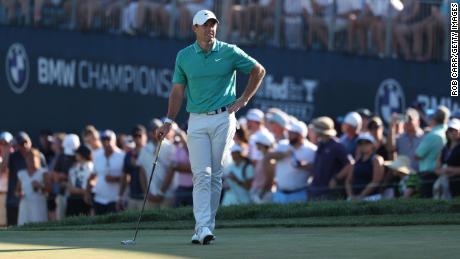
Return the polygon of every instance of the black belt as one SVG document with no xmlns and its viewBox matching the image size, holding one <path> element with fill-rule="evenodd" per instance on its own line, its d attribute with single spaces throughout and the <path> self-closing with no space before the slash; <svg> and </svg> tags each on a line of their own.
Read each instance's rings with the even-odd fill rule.
<svg viewBox="0 0 460 259">
<path fill-rule="evenodd" d="M 223 112 L 227 111 L 227 107 L 222 107 L 213 111 L 207 112 L 204 114 L 209 115 L 214 115 L 219 114 Z"/>
</svg>

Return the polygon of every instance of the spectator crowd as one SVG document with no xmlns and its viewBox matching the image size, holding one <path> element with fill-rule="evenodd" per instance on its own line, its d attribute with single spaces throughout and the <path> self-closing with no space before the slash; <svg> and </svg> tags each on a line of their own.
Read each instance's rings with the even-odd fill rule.
<svg viewBox="0 0 460 259">
<path fill-rule="evenodd" d="M 271 108 L 266 111 L 251 108 L 239 121 L 233 144 L 226 160 L 223 181 L 225 185 L 220 205 L 279 203 L 304 203 L 315 200 L 375 201 L 385 199 L 417 197 L 440 199 L 449 199 L 460 195 L 460 117 L 458 113 L 451 114 L 446 107 L 440 106 L 435 110 L 407 109 L 404 114 L 393 114 L 390 124 L 385 126 L 383 120 L 366 109 L 353 111 L 338 119 L 322 116 L 314 119 L 308 124 L 276 108 Z M 46 129 L 41 132 L 37 145 L 33 147 L 31 139 L 26 132 L 19 132 L 14 136 L 8 132 L 0 133 L 0 192 L 1 196 L 0 223 L 10 225 L 57 220 L 76 215 L 100 215 L 125 210 L 141 210 L 143 198 L 147 192 L 147 208 L 192 206 L 193 178 L 188 156 L 186 131 L 174 124 L 173 129 L 163 140 L 154 177 L 149 188 L 148 183 L 159 141 L 157 131 L 162 125 L 161 119 L 153 119 L 148 126 L 136 125 L 129 134 L 117 134 L 109 129 L 100 131 L 91 125 L 85 126 L 79 136 L 72 133 L 53 133 Z"/>
<path fill-rule="evenodd" d="M 45 0 L 0 0 L 0 22 L 8 24 L 24 24 L 27 19 L 34 26 L 66 27 L 73 29 L 106 31 L 131 35 L 144 35 L 188 39 L 192 38 L 190 27 L 192 17 L 199 9 L 213 9 L 223 21 L 219 26 L 224 28 L 219 38 L 230 43 L 281 46 L 294 49 L 325 50 L 338 50 L 360 55 L 401 58 L 406 60 L 425 61 L 440 60 L 445 55 L 449 28 L 449 3 L 453 1 L 443 0 L 261 0 L 256 1 L 240 0 L 225 1 L 220 0 Z"/>
</svg>

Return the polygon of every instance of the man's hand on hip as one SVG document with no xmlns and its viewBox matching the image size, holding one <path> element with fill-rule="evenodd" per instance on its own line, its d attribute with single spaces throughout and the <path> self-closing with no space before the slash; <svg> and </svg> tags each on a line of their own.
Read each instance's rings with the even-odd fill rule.
<svg viewBox="0 0 460 259">
<path fill-rule="evenodd" d="M 242 97 L 239 97 L 234 103 L 229 106 L 228 111 L 230 113 L 236 112 L 247 105 L 248 101 L 248 100 Z"/>
</svg>

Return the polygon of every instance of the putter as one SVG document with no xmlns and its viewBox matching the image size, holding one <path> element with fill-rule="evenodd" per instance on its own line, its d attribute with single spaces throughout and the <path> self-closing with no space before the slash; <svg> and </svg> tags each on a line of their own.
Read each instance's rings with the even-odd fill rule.
<svg viewBox="0 0 460 259">
<path fill-rule="evenodd" d="M 157 149 L 155 153 L 155 159 L 151 173 L 146 193 L 145 194 L 142 208 L 139 214 L 136 230 L 133 239 L 130 239 L 121 241 L 121 245 L 126 246 L 131 245 L 135 245 L 136 243 L 136 239 L 139 229 L 141 218 L 144 210 L 147 197 L 147 196 L 149 192 L 152 179 L 153 179 L 155 168 L 157 164 L 160 150 L 163 139 L 161 139 L 158 145 Z"/>
</svg>

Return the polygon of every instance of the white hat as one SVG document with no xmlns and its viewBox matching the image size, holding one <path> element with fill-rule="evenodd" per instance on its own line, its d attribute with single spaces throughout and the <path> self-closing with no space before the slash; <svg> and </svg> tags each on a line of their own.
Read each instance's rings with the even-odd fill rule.
<svg viewBox="0 0 460 259">
<path fill-rule="evenodd" d="M 454 129 L 458 131 L 460 131 L 460 120 L 455 118 L 451 119 L 448 123 L 448 128 L 450 128 Z"/>
<path fill-rule="evenodd" d="M 78 136 L 75 134 L 67 134 L 64 138 L 62 145 L 64 150 L 64 154 L 67 155 L 75 155 L 75 151 L 77 150 L 80 145 L 80 141 Z"/>
<path fill-rule="evenodd" d="M 278 109 L 272 109 L 267 112 L 266 117 L 267 121 L 275 122 L 276 123 L 285 128 L 287 126 L 289 122 L 289 118 L 287 114 L 282 111 Z"/>
<path fill-rule="evenodd" d="M 246 117 L 247 120 L 255 121 L 259 122 L 263 122 L 264 117 L 264 113 L 259 109 L 253 108 L 255 109 L 251 109 L 247 112 Z"/>
<path fill-rule="evenodd" d="M 234 144 L 231 148 L 231 150 L 230 148 L 231 153 L 237 152 L 242 153 L 244 151 L 242 147 L 240 145 L 236 144 Z"/>
<path fill-rule="evenodd" d="M 274 137 L 269 131 L 265 130 L 261 130 L 254 134 L 255 143 L 258 143 L 267 146 L 271 146 L 275 143 L 275 139 Z"/>
<path fill-rule="evenodd" d="M 368 141 L 374 144 L 376 142 L 375 139 L 370 133 L 367 132 L 359 134 L 358 139 L 357 137 L 357 142 L 361 141 L 362 140 Z"/>
<path fill-rule="evenodd" d="M 303 121 L 300 121 L 296 119 L 295 120 L 291 120 L 289 125 L 287 127 L 288 131 L 297 133 L 301 135 L 302 137 L 306 137 L 308 133 L 308 129 L 306 125 Z"/>
<path fill-rule="evenodd" d="M 410 160 L 408 157 L 404 156 L 398 156 L 395 160 L 391 161 L 386 161 L 384 162 L 384 166 L 386 166 L 395 171 L 402 173 L 403 175 L 407 175 L 414 171 L 410 166 L 411 161 Z"/>
<path fill-rule="evenodd" d="M 2 132 L 0 135 L 0 140 L 2 140 L 8 143 L 11 143 L 13 140 L 13 135 L 11 133 L 7 132 Z"/>
<path fill-rule="evenodd" d="M 345 123 L 355 128 L 359 131 L 361 129 L 362 125 L 362 119 L 360 115 L 356 112 L 351 112 L 346 115 L 346 116 L 343 123 Z"/>
<path fill-rule="evenodd" d="M 193 25 L 202 25 L 206 23 L 209 19 L 215 19 L 218 24 L 219 22 L 215 15 L 212 11 L 206 10 L 201 10 L 197 12 L 193 18 Z"/>
</svg>

